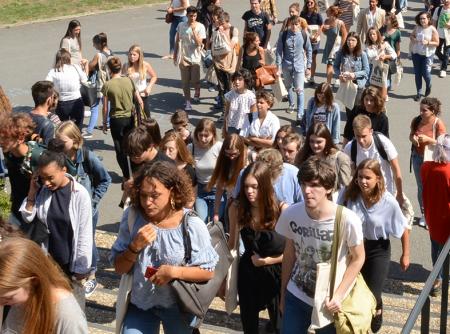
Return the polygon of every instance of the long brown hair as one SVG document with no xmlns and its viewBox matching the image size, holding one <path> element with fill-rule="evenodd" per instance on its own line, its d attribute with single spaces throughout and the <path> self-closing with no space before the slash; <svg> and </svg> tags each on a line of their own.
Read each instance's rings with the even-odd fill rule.
<svg viewBox="0 0 450 334">
<path fill-rule="evenodd" d="M 171 141 L 174 141 L 177 148 L 178 153 L 177 154 L 177 159 L 178 159 L 183 162 L 192 166 L 194 166 L 194 162 L 193 158 L 186 145 L 184 141 L 179 134 L 174 131 L 175 130 L 169 130 L 165 135 L 162 140 L 160 144 L 160 150 L 163 151 L 164 149 L 165 144 L 166 144 Z"/>
<path fill-rule="evenodd" d="M 52 290 L 55 288 L 61 288 L 71 292 L 71 288 L 67 279 L 54 261 L 47 257 L 37 244 L 27 239 L 16 237 L 10 237 L 0 243 L 0 295 L 22 288 L 26 289 L 29 293 L 29 297 L 23 308 L 26 312 L 26 316 L 23 322 L 23 333 L 32 334 L 45 334 L 54 332 L 57 315 Z"/>
<path fill-rule="evenodd" d="M 193 145 L 198 144 L 198 134 L 203 131 L 206 131 L 210 133 L 213 137 L 211 142 L 208 147 L 212 147 L 215 144 L 217 136 L 217 134 L 215 124 L 211 119 L 206 118 L 202 118 L 199 122 L 195 128 L 194 132 Z"/>
<path fill-rule="evenodd" d="M 349 201 L 355 201 L 361 194 L 361 190 L 358 184 L 358 175 L 360 170 L 367 169 L 371 170 L 378 178 L 378 181 L 376 186 L 372 192 L 369 197 L 369 201 L 374 204 L 378 202 L 381 198 L 385 190 L 385 185 L 384 178 L 382 173 L 380 164 L 377 160 L 369 159 L 364 159 L 357 167 L 352 180 L 348 186 L 345 193 L 345 202 Z"/>
<path fill-rule="evenodd" d="M 309 142 L 312 135 L 322 138 L 326 139 L 326 144 L 323 152 L 324 152 L 325 156 L 332 154 L 338 150 L 334 143 L 330 132 L 327 127 L 324 123 L 318 122 L 320 123 L 316 123 L 309 128 L 304 144 L 299 152 L 296 157 L 295 164 L 299 169 L 302 164 L 305 161 L 314 154 L 312 150 Z"/>
<path fill-rule="evenodd" d="M 66 49 L 62 48 L 58 50 L 55 57 L 55 62 L 54 69 L 59 72 L 60 72 L 63 70 L 63 66 L 66 65 L 70 65 L 71 63 L 71 54 Z"/>
<path fill-rule="evenodd" d="M 342 47 L 341 51 L 343 56 L 350 55 L 348 56 L 358 57 L 362 55 L 362 50 L 361 41 L 359 36 L 356 32 L 352 31 L 353 32 L 348 33 L 347 37 L 343 46 Z M 347 43 L 347 42 L 349 38 L 352 38 L 356 39 L 357 43 L 353 51 L 354 52 L 351 52 Z"/>
<path fill-rule="evenodd" d="M 239 226 L 244 226 L 249 225 L 253 222 L 257 228 L 262 229 L 273 230 L 281 212 L 279 203 L 276 198 L 271 180 L 271 173 L 268 165 L 260 160 L 249 165 L 245 170 L 242 176 L 239 197 L 239 201 L 238 214 L 239 220 L 238 222 Z M 251 213 L 251 205 L 245 193 L 245 181 L 248 176 L 252 176 L 258 181 L 258 187 L 257 206 L 259 213 L 259 221 L 255 221 Z"/>
<path fill-rule="evenodd" d="M 323 93 L 324 97 L 323 101 L 327 111 L 331 113 L 334 101 L 334 97 L 331 85 L 325 82 L 324 82 L 320 84 L 319 84 L 315 90 L 314 95 L 314 101 L 316 105 L 317 105 L 321 104 L 318 98 L 318 94 Z"/>
<path fill-rule="evenodd" d="M 245 167 L 247 152 L 246 146 L 243 138 L 236 134 L 230 134 L 225 138 L 218 156 L 215 168 L 211 178 L 207 186 L 207 189 L 211 189 L 216 185 L 222 185 L 225 187 L 234 186 L 236 183 L 241 169 Z M 226 155 L 226 150 L 236 150 L 240 153 L 236 159 L 232 160 Z"/>
</svg>

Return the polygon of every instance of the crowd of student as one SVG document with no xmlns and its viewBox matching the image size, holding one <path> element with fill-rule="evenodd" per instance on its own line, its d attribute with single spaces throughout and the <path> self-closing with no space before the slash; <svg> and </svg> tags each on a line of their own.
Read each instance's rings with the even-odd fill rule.
<svg viewBox="0 0 450 334">
<path fill-rule="evenodd" d="M 102 131 L 112 135 L 117 162 L 123 177 L 120 206 L 125 208 L 110 259 L 117 273 L 132 276 L 129 304 L 116 324 L 123 333 L 158 333 L 161 322 L 166 333 L 191 333 L 195 317 L 182 312 L 169 283 L 175 279 L 201 283 L 212 279 L 219 257 L 213 246 L 205 223 L 221 221 L 228 235 L 228 248 L 240 250 L 237 284 L 241 319 L 244 333 L 259 333 L 259 311 L 268 309 L 270 320 L 266 330 L 278 333 L 307 333 L 311 323 L 318 263 L 330 261 L 336 219 L 343 227 L 340 263 L 345 263 L 331 300 L 327 300 L 323 312 L 337 313 L 360 271 L 376 300 L 376 311 L 371 323 L 373 333 L 381 330 L 383 315 L 382 291 L 391 259 L 390 236 L 402 239 L 401 269 L 409 267 L 409 235 L 414 215 L 403 188 L 398 152 L 389 137 L 389 123 L 385 106 L 390 85 L 369 86 L 374 61 L 395 62 L 400 55 L 398 17 L 407 3 L 371 0 L 355 20 L 353 13 L 358 1 L 340 0 L 326 9 L 327 19 L 322 18 L 318 0 L 306 0 L 302 11 L 298 3 L 293 3 L 272 52 L 270 46 L 271 28 L 280 18 L 274 1 L 250 0 L 251 9 L 241 17 L 245 22 L 243 43 L 219 1 L 200 1 L 198 7 L 188 6 L 188 0 L 173 0 L 167 12 L 171 21 L 169 58 L 179 66 L 185 105 L 171 114 L 172 129 L 162 134 L 158 124 L 151 116 L 150 94 L 158 76 L 137 44 L 130 47 L 125 65 L 108 47 L 106 33 L 95 34 L 92 42 L 97 51 L 91 62 L 81 56 L 81 23 L 71 21 L 45 81 L 38 81 L 30 89 L 35 105 L 30 114 L 13 112 L 7 97 L 0 91 L 0 142 L 11 187 L 11 217 L 0 225 L 0 305 L 4 305 L 2 333 L 87 333 L 83 299 L 95 292 L 98 256 L 95 239 L 100 203 L 112 180 L 100 158 L 83 144 L 85 139 L 92 138 L 102 104 Z M 450 137 L 441 118 L 441 101 L 432 97 L 430 72 L 435 48 L 442 62 L 440 76 L 444 78 L 449 54 L 444 33 L 450 24 L 450 0 L 444 0 L 441 7 L 431 9 L 437 30 L 431 24 L 429 11 L 418 13 L 411 39 L 419 114 L 411 120 L 411 164 L 417 183 L 417 196 L 422 216 L 419 223 L 430 228 L 432 263 L 450 234 L 450 226 L 443 224 L 450 220 Z M 276 98 L 259 83 L 257 71 L 273 55 L 277 77 L 281 77 L 288 89 L 289 113 L 297 111 L 296 124 L 281 126 L 279 119 L 271 110 Z M 217 121 L 202 117 L 191 132 L 189 116 L 193 104 L 200 102 L 200 71 L 203 64 L 217 81 L 217 108 L 223 109 L 223 127 L 216 130 Z M 357 86 L 354 108 L 346 108 L 346 121 L 341 141 L 339 104 L 334 100 L 332 77 L 335 85 L 351 82 Z M 82 130 L 85 111 L 79 85 L 89 79 L 95 83 L 97 96 L 90 108 L 90 123 Z M 326 37 L 322 63 L 326 64 L 327 81 L 315 85 L 316 60 L 322 32 Z M 192 252 L 189 262 L 185 265 L 184 219 L 190 236 Z M 304 105 L 304 82 L 314 87 L 314 96 Z M 431 295 L 437 295 L 442 280 L 436 279 Z M 315 332 L 334 333 L 333 323 Z M 425 98 L 421 94 L 422 76 L 426 83 Z M 345 207 L 341 218 L 336 214 L 341 204 Z M 388 77 L 392 78 L 394 69 L 390 67 Z M 192 208 L 197 215 L 186 215 Z M 356 22 L 356 32 L 349 31 Z"/>
</svg>

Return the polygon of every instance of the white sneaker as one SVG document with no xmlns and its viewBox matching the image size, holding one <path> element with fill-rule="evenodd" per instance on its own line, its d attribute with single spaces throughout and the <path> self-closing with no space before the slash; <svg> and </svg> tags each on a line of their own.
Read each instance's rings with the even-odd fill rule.
<svg viewBox="0 0 450 334">
<path fill-rule="evenodd" d="M 184 109 L 186 111 L 192 111 L 192 107 L 190 102 L 186 102 Z"/>
<path fill-rule="evenodd" d="M 445 78 L 446 76 L 446 71 L 442 70 L 441 70 L 439 74 L 440 79 L 441 78 Z"/>
<path fill-rule="evenodd" d="M 340 80 L 338 79 L 336 79 L 334 85 L 335 87 L 339 87 L 340 85 Z"/>
<path fill-rule="evenodd" d="M 426 220 L 425 219 L 425 218 L 423 214 L 419 221 L 419 226 L 426 228 L 427 228 Z"/>
<path fill-rule="evenodd" d="M 91 115 L 91 111 L 90 110 L 86 110 L 85 109 L 84 114 L 85 119 L 86 117 L 90 117 Z"/>
</svg>

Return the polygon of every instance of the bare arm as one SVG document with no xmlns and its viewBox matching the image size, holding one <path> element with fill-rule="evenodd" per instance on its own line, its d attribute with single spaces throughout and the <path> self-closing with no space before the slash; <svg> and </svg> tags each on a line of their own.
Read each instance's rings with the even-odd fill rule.
<svg viewBox="0 0 450 334">
<path fill-rule="evenodd" d="M 192 282 L 204 282 L 209 280 L 214 277 L 214 272 L 207 270 L 201 268 L 197 266 L 192 267 L 182 266 L 178 266 L 162 265 L 154 275 L 149 280 L 156 285 L 164 285 L 176 279 Z"/>
<path fill-rule="evenodd" d="M 262 148 L 268 148 L 272 147 L 273 143 L 273 142 L 272 138 L 267 139 L 265 138 L 253 137 L 249 137 L 247 138 L 246 139 L 247 145 L 249 145 Z"/>
<path fill-rule="evenodd" d="M 146 69 L 147 74 L 151 77 L 150 81 L 147 86 L 145 90 L 145 92 L 146 96 L 150 95 L 152 87 L 156 82 L 158 78 L 156 73 L 150 64 L 146 62 L 144 62 L 144 65 Z"/>
<path fill-rule="evenodd" d="M 237 242 L 238 234 L 239 234 L 238 219 L 238 208 L 236 203 L 234 199 L 233 201 L 229 206 L 228 212 L 230 228 L 230 235 L 228 241 L 228 246 L 230 250 L 234 249 Z"/>
<path fill-rule="evenodd" d="M 219 220 L 219 210 L 221 205 L 221 201 L 224 190 L 224 186 L 222 184 L 218 184 L 216 187 L 216 191 L 214 205 L 214 209 L 213 220 L 214 222 L 218 222 Z"/>
<path fill-rule="evenodd" d="M 327 309 L 332 313 L 338 312 L 341 308 L 341 304 L 346 293 L 355 280 L 363 265 L 365 260 L 365 255 L 364 246 L 362 242 L 361 244 L 353 247 L 349 247 L 349 251 L 350 261 L 345 272 L 342 280 L 333 295 L 333 298 L 328 302 L 326 304 Z"/>
<path fill-rule="evenodd" d="M 391 159 L 390 163 L 392 171 L 393 172 L 395 185 L 396 185 L 397 193 L 396 198 L 401 208 L 404 200 L 403 197 L 402 178 L 401 171 L 399 163 L 398 158 L 396 158 L 392 160 Z"/>
<path fill-rule="evenodd" d="M 403 271 L 405 271 L 408 269 L 410 262 L 410 240 L 409 233 L 410 235 L 410 230 L 406 229 L 405 230 L 401 238 L 402 246 L 402 254 L 400 260 L 400 264 Z"/>
<path fill-rule="evenodd" d="M 88 69 L 89 71 L 93 71 L 96 67 L 98 63 L 99 54 L 97 53 L 89 63 L 88 65 Z"/>
<path fill-rule="evenodd" d="M 259 47 L 258 50 L 260 57 L 259 64 L 262 66 L 266 65 L 265 64 L 265 52 L 263 48 L 261 47 Z"/>
</svg>

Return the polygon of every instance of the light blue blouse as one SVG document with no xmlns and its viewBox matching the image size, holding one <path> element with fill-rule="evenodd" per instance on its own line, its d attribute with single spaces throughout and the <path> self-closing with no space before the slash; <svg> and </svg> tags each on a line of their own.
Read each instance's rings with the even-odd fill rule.
<svg viewBox="0 0 450 334">
<path fill-rule="evenodd" d="M 177 266 L 181 265 L 184 258 L 184 248 L 182 232 L 182 224 L 172 229 L 164 229 L 153 226 L 157 232 L 156 240 L 141 251 L 133 268 L 133 282 L 130 301 L 139 308 L 143 310 L 147 310 L 157 306 L 167 308 L 178 302 L 169 284 L 162 286 L 156 286 L 144 277 L 147 266 L 159 267 L 164 264 Z M 219 258 L 211 243 L 211 239 L 205 223 L 199 217 L 189 217 L 188 224 L 188 229 L 191 240 L 192 252 L 191 261 L 187 266 L 198 266 L 203 269 L 214 270 Z M 128 216 L 129 208 L 124 213 L 121 222 L 118 237 L 112 247 L 110 259 L 111 263 L 114 264 L 116 256 L 126 250 L 128 246 L 134 238 L 140 228 L 148 223 L 139 212 L 130 235 L 128 225 Z"/>
<path fill-rule="evenodd" d="M 407 220 L 403 214 L 398 203 L 393 195 L 387 191 L 385 191 L 381 199 L 370 208 L 367 209 L 360 195 L 355 202 L 350 201 L 347 203 L 347 207 L 358 215 L 363 224 L 363 232 L 364 238 L 370 240 L 389 239 L 390 234 L 396 238 L 401 238 L 408 224 Z"/>
</svg>

